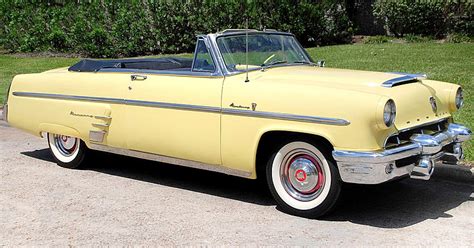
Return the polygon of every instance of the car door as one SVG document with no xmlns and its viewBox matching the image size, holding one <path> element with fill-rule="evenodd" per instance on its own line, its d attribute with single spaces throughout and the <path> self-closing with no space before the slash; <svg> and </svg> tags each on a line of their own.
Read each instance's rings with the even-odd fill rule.
<svg viewBox="0 0 474 248">
<path fill-rule="evenodd" d="M 198 41 L 192 67 L 187 70 L 174 71 L 157 71 L 153 73 L 144 73 L 131 75 L 128 101 L 129 135 L 127 141 L 129 149 L 171 157 L 211 164 L 221 164 L 220 145 L 220 117 L 222 85 L 224 78 L 215 73 L 216 67 L 209 53 L 209 48 L 201 37 Z"/>
</svg>

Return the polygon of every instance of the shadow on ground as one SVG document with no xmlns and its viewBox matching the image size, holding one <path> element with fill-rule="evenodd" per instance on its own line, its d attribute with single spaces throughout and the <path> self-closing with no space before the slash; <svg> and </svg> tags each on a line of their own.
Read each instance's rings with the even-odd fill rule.
<svg viewBox="0 0 474 248">
<path fill-rule="evenodd" d="M 413 225 L 429 219 L 446 218 L 452 217 L 448 212 L 465 202 L 474 200 L 472 196 L 474 185 L 470 184 L 457 184 L 452 182 L 437 180 L 435 175 L 430 181 L 423 181 L 407 179 L 400 182 L 372 186 L 348 184 L 344 186 L 342 197 L 337 209 L 323 219 L 327 221 L 347 221 L 358 224 L 384 228 L 401 228 Z M 111 175 L 117 176 L 208 194 L 255 204 L 270 206 L 275 204 L 269 192 L 261 182 L 205 171 L 166 164 L 153 162 L 111 154 L 98 153 L 91 162 L 87 165 L 87 169 Z M 21 153 L 27 156 L 47 161 L 54 162 L 53 158 L 47 149 Z"/>
</svg>

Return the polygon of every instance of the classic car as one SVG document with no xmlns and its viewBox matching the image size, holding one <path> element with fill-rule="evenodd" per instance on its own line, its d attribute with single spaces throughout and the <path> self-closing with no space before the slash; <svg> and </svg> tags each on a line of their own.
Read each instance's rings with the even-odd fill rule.
<svg viewBox="0 0 474 248">
<path fill-rule="evenodd" d="M 342 183 L 377 184 L 408 177 L 429 180 L 437 163 L 456 163 L 463 158 L 462 143 L 470 138 L 471 132 L 467 127 L 454 123 L 452 114 L 463 106 L 463 94 L 460 85 L 426 79 L 426 75 L 391 72 L 376 72 L 329 68 L 318 62 L 314 62 L 292 34 L 273 30 L 227 30 L 217 33 L 198 36 L 193 58 L 144 58 L 101 60 L 84 59 L 68 68 L 61 68 L 34 74 L 17 75 L 12 82 L 4 112 L 10 125 L 41 137 L 46 137 L 51 151 L 58 165 L 68 168 L 79 168 L 86 165 L 92 150 L 102 151 L 214 171 L 252 179 L 262 178 L 266 182 L 278 205 L 287 213 L 314 218 L 323 215 L 333 208 L 339 196 Z"/>
</svg>

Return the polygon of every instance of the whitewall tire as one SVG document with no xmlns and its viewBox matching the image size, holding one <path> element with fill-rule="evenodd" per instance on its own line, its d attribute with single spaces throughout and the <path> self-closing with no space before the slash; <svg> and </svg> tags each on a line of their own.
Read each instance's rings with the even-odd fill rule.
<svg viewBox="0 0 474 248">
<path fill-rule="evenodd" d="M 329 211 L 335 204 L 339 196 L 341 183 L 337 169 L 332 161 L 326 157 L 329 153 L 322 147 L 318 148 L 309 142 L 299 141 L 292 141 L 281 146 L 274 152 L 268 161 L 266 171 L 268 184 L 271 192 L 280 207 L 286 212 L 296 215 L 307 217 L 318 217 L 323 215 Z"/>
<path fill-rule="evenodd" d="M 86 153 L 87 148 L 83 142 L 78 138 L 55 134 L 48 133 L 47 136 L 50 150 L 58 165 L 67 168 L 79 168 L 83 163 Z"/>
</svg>

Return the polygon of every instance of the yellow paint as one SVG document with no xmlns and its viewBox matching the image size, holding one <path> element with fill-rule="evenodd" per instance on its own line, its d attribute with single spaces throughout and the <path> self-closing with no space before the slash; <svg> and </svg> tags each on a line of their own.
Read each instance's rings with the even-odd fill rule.
<svg viewBox="0 0 474 248">
<path fill-rule="evenodd" d="M 458 85 L 429 80 L 387 88 L 381 86 L 382 82 L 400 76 L 395 74 L 303 66 L 287 66 L 249 72 L 250 82 L 245 83 L 245 73 L 226 77 L 200 77 L 145 74 L 148 78 L 142 81 L 130 81 L 130 73 L 87 73 L 69 72 L 65 68 L 53 70 L 44 73 L 15 76 L 8 99 L 9 109 L 8 119 L 11 125 L 37 135 L 41 132 L 52 132 L 79 137 L 89 145 L 89 131 L 106 130 L 107 134 L 103 144 L 113 147 L 135 150 L 222 166 L 248 172 L 255 178 L 255 159 L 260 136 L 271 131 L 286 131 L 317 135 L 326 138 L 337 150 L 370 151 L 382 149 L 385 139 L 398 130 L 449 117 L 455 111 L 454 98 Z M 94 102 L 35 98 L 12 96 L 13 92 L 30 92 L 111 98 L 192 105 L 232 109 L 231 105 L 252 108 L 252 102 L 256 104 L 255 111 L 301 115 L 343 119 L 349 121 L 350 125 L 342 126 L 232 115 L 216 113 Z M 388 128 L 383 125 L 382 118 L 383 106 L 389 98 L 396 102 L 397 114 L 395 126 Z M 429 100 L 429 96 L 434 96 L 438 103 L 438 113 L 433 113 Z M 110 116 L 112 120 L 97 119 L 95 115 Z M 93 123 L 111 124 L 108 128 L 94 126 Z"/>
</svg>

